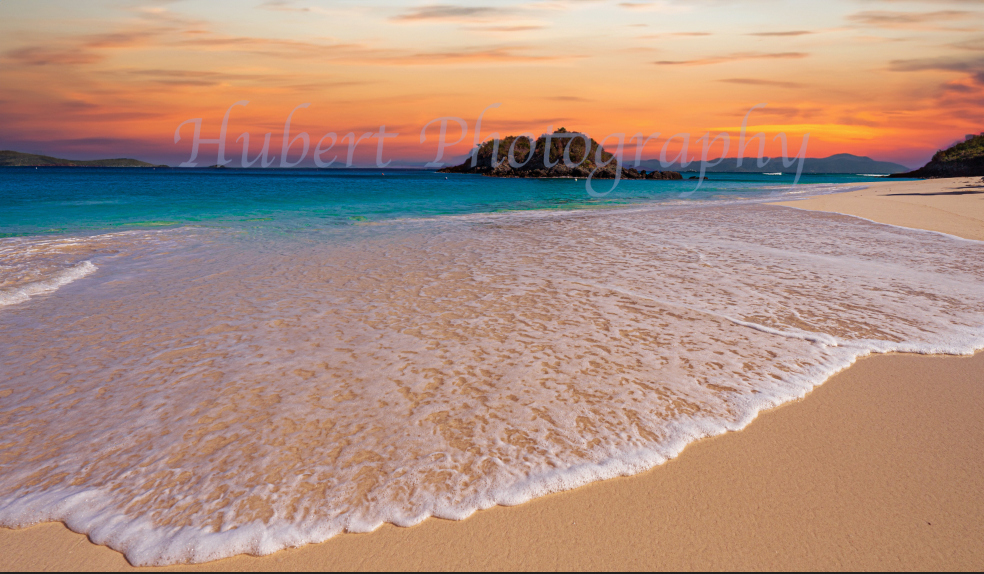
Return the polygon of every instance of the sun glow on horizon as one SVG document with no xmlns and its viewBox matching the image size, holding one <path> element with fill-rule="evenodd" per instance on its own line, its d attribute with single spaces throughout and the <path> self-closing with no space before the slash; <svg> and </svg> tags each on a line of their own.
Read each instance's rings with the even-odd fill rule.
<svg viewBox="0 0 984 574">
<path fill-rule="evenodd" d="M 787 132 L 794 144 L 808 131 L 812 158 L 844 152 L 919 166 L 938 149 L 984 128 L 984 11 L 971 2 L 833 0 L 823 4 L 776 0 L 620 2 L 555 0 L 527 3 L 342 2 L 315 0 L 270 0 L 253 4 L 151 0 L 80 3 L 52 0 L 0 2 L 1 148 L 83 159 L 122 154 L 171 165 L 188 159 L 190 145 L 172 140 L 175 128 L 187 119 L 202 118 L 202 138 L 216 138 L 224 113 L 233 102 L 249 100 L 230 116 L 227 156 L 238 158 L 241 150 L 235 139 L 248 131 L 254 143 L 271 133 L 271 149 L 280 151 L 286 117 L 300 104 L 311 103 L 292 117 L 292 132 L 309 132 L 313 147 L 323 135 L 387 131 L 401 136 L 386 142 L 386 157 L 408 162 L 433 160 L 434 148 L 419 143 L 420 128 L 436 117 L 461 116 L 472 130 L 480 113 L 493 103 L 502 103 L 483 117 L 482 139 L 496 132 L 503 136 L 567 126 L 601 139 L 609 133 L 690 133 L 694 140 L 710 130 L 736 133 L 749 108 L 768 102 L 751 116 L 748 131 Z M 356 152 L 360 162 L 375 158 L 376 144 L 366 141 Z M 447 153 L 460 156 L 472 147 L 473 132 Z M 214 147 L 202 150 L 203 157 L 214 156 Z"/>
</svg>

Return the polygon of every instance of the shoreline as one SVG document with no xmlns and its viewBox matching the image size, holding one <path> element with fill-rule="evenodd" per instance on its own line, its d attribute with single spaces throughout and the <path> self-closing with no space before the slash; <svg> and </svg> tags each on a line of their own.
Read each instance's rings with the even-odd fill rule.
<svg viewBox="0 0 984 574">
<path fill-rule="evenodd" d="M 969 358 L 896 354 L 867 356 L 831 378 L 806 397 L 763 412 L 745 429 L 694 442 L 678 457 L 645 473 L 593 483 L 571 491 L 548 495 L 514 507 L 494 507 L 459 522 L 432 518 L 408 529 L 387 524 L 369 534 L 343 534 L 321 544 L 283 550 L 264 557 L 239 556 L 202 564 L 139 569 L 130 566 L 119 552 L 92 543 L 58 523 L 46 523 L 20 530 L 0 529 L 3 570 L 40 569 L 136 571 L 464 569 L 979 569 L 984 563 L 984 524 L 978 519 L 984 512 L 984 483 L 979 468 L 984 457 L 984 422 L 977 416 L 984 406 L 984 352 Z M 947 380 L 948 393 L 938 393 L 938 380 Z M 897 393 L 899 381 L 905 382 L 907 393 Z"/>
<path fill-rule="evenodd" d="M 518 505 L 481 511 L 460 522 L 432 519 L 409 529 L 386 525 L 371 534 L 343 534 L 326 542 L 255 558 L 242 556 L 175 570 L 253 569 L 596 568 L 875 568 L 968 568 L 984 566 L 984 551 L 979 549 L 984 500 L 980 469 L 984 429 L 976 417 L 984 403 L 984 353 L 970 358 L 899 355 L 867 356 L 834 376 L 804 398 L 763 412 L 745 430 L 692 442 L 678 458 L 638 475 L 599 482 Z M 984 240 L 983 212 L 984 194 L 949 195 L 947 179 L 928 182 L 877 182 L 865 190 L 782 203 L 792 207 L 864 215 L 874 208 L 883 223 L 922 228 Z M 88 542 L 56 522 L 14 531 L 0 528 L 3 569 L 128 569 L 121 554 Z M 938 526 L 929 534 L 906 514 L 933 514 L 926 527 Z M 894 199 L 901 185 L 911 185 L 910 198 Z M 911 395 L 895 397 L 898 381 L 904 381 Z M 950 394 L 940 393 L 934 382 L 946 377 Z M 953 207 L 954 197 L 970 198 Z M 955 469 L 940 477 L 937 468 Z M 933 215 L 918 222 L 919 211 Z M 838 480 L 828 482 L 832 468 Z"/>
</svg>

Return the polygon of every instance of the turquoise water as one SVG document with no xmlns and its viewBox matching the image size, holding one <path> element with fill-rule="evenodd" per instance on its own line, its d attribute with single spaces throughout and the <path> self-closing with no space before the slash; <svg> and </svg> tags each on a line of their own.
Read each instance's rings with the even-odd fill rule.
<svg viewBox="0 0 984 574">
<path fill-rule="evenodd" d="M 652 202 L 710 202 L 765 198 L 771 194 L 794 195 L 818 184 L 841 185 L 882 179 L 852 175 L 802 176 L 800 187 L 792 188 L 793 175 L 767 176 L 752 174 L 712 174 L 696 193 L 682 200 L 679 194 L 695 190 L 696 181 L 621 181 L 614 191 L 602 199 L 590 198 L 581 180 L 498 179 L 467 175 L 446 175 L 428 171 L 406 170 L 231 170 L 29 168 L 0 168 L 0 237 L 41 234 L 199 225 L 288 229 L 293 227 L 346 225 L 364 221 L 545 209 L 577 209 Z M 611 181 L 595 181 L 595 191 L 607 190 Z"/>
</svg>

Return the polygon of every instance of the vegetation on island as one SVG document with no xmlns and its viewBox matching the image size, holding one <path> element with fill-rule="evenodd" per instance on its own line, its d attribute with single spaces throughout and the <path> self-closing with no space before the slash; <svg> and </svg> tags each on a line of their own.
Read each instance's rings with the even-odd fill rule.
<svg viewBox="0 0 984 574">
<path fill-rule="evenodd" d="M 906 173 L 895 174 L 894 177 L 935 178 L 958 177 L 971 177 L 984 176 L 984 133 L 974 136 L 968 136 L 966 140 L 936 153 L 930 162 L 920 169 Z"/>
<path fill-rule="evenodd" d="M 593 177 L 599 179 L 615 179 L 619 161 L 593 139 L 578 132 L 571 132 L 562 127 L 550 135 L 549 150 L 547 144 L 548 134 L 541 135 L 531 148 L 531 138 L 523 136 L 510 136 L 498 141 L 489 139 L 478 148 L 475 166 L 471 155 L 459 166 L 440 169 L 440 173 L 465 173 L 486 175 L 491 177 L 548 178 L 585 178 L 594 172 Z M 654 170 L 650 172 L 623 167 L 621 175 L 622 179 L 682 179 L 680 173 Z M 511 148 L 514 165 L 510 165 L 509 156 Z"/>
<path fill-rule="evenodd" d="M 964 161 L 984 157 L 984 133 L 981 133 L 955 145 L 945 150 L 938 151 L 934 156 L 932 161 L 937 162 L 945 162 Z"/>
</svg>

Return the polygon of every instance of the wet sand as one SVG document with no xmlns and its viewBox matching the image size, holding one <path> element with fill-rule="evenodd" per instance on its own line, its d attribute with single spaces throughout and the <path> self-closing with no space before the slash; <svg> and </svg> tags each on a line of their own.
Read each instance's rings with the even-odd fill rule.
<svg viewBox="0 0 984 574">
<path fill-rule="evenodd" d="M 570 492 L 552 495 L 515 507 L 497 507 L 460 522 L 431 519 L 413 528 L 383 527 L 373 533 L 342 535 L 324 543 L 257 558 L 244 556 L 177 570 L 591 569 L 982 569 L 984 558 L 984 353 L 971 358 L 894 355 L 868 357 L 835 377 L 803 399 L 764 413 L 743 431 L 699 441 L 665 465 L 636 476 L 592 484 Z M 984 185 L 972 179 L 917 182 L 883 182 L 862 191 L 788 203 L 794 207 L 848 213 L 890 224 L 928 229 L 984 241 Z M 0 569 L 122 570 L 131 568 L 120 553 L 93 544 L 59 524 L 44 524 L 21 530 L 0 529 Z"/>
</svg>

